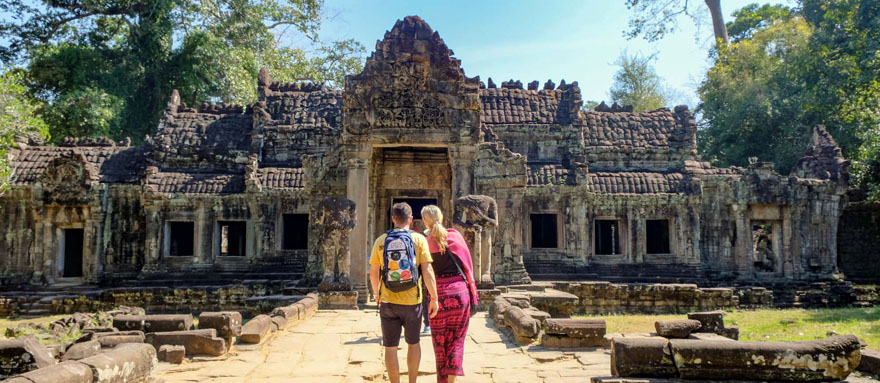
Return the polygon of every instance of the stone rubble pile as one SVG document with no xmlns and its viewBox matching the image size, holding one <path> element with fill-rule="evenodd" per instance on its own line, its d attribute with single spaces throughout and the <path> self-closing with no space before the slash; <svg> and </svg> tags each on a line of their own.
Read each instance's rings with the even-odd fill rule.
<svg viewBox="0 0 880 383">
<path fill-rule="evenodd" d="M 0 380 L 15 383 L 145 383 L 154 381 L 154 370 L 158 361 L 182 364 L 188 355 L 223 356 L 229 351 L 236 338 L 242 343 L 262 343 L 274 332 L 283 330 L 314 315 L 318 308 L 318 295 L 310 293 L 293 304 L 275 308 L 270 315 L 259 315 L 243 325 L 242 314 L 234 311 L 204 312 L 199 316 L 198 330 L 193 328 L 194 318 L 189 314 L 159 315 L 145 314 L 142 309 L 127 309 L 93 314 L 77 313 L 68 318 L 63 318 L 47 326 L 30 325 L 7 329 L 7 335 L 20 336 L 16 339 L 0 340 Z M 44 346 L 34 335 L 24 335 L 30 330 L 52 331 L 55 327 L 64 334 L 82 334 L 76 340 L 63 345 Z M 44 339 L 53 340 L 62 339 L 38 333 Z"/>
<path fill-rule="evenodd" d="M 508 328 L 517 342 L 521 344 L 529 344 L 539 340 L 546 347 L 557 348 L 606 347 L 610 346 L 610 339 L 606 334 L 606 324 L 604 320 L 588 319 L 573 319 L 567 318 L 570 314 L 569 308 L 574 306 L 567 294 L 544 294 L 540 291 L 522 292 L 508 292 L 497 297 L 489 307 L 489 313 L 494 322 L 499 329 Z M 532 306 L 536 302 L 545 308 L 561 314 L 565 318 L 554 318 L 548 313 Z"/>
</svg>

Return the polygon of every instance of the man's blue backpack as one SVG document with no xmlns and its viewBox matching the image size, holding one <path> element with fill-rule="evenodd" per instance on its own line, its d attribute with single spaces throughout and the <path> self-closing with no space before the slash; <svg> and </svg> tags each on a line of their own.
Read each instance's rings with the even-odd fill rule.
<svg viewBox="0 0 880 383">
<path fill-rule="evenodd" d="M 386 238 L 384 243 L 382 277 L 383 282 L 388 289 L 393 292 L 402 292 L 419 286 L 419 273 L 416 261 L 416 256 L 411 231 L 393 230 L 389 230 L 386 234 Z"/>
</svg>

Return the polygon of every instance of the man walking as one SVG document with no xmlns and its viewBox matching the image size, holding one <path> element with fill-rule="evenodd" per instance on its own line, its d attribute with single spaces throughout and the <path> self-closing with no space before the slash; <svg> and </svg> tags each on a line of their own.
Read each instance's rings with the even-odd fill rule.
<svg viewBox="0 0 880 383">
<path fill-rule="evenodd" d="M 410 231 L 412 216 L 412 209 L 406 202 L 392 205 L 392 220 L 394 227 L 375 241 L 371 252 L 370 263 L 370 278 L 373 291 L 377 294 L 377 302 L 379 307 L 386 368 L 391 383 L 400 383 L 397 353 L 402 327 L 405 340 L 408 345 L 407 360 L 409 383 L 416 383 L 421 354 L 419 341 L 422 313 L 422 299 L 428 299 L 428 314 L 431 318 L 438 312 L 438 306 L 435 276 L 431 264 L 432 260 L 426 238 L 421 234 Z M 421 284 L 423 280 L 429 296 L 423 297 Z"/>
</svg>

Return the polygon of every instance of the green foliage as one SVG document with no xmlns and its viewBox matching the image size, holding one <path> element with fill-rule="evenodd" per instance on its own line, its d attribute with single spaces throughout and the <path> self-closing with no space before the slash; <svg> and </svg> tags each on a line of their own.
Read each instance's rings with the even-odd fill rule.
<svg viewBox="0 0 880 383">
<path fill-rule="evenodd" d="M 136 141 L 154 131 L 172 89 L 178 89 L 184 102 L 192 105 L 208 101 L 247 104 L 255 101 L 257 75 L 260 67 L 267 67 L 275 80 L 325 82 L 332 87 L 341 87 L 344 76 L 360 70 L 364 48 L 353 40 L 322 42 L 317 35 L 322 19 L 323 0 L 110 0 L 77 2 L 0 0 L 0 12 L 20 16 L 0 21 L 0 32 L 10 37 L 0 49 L 0 59 L 27 65 L 29 94 L 46 103 L 44 113 L 54 135 L 59 140 L 68 135 L 85 136 L 109 135 L 118 139 L 129 135 Z M 301 46 L 286 46 L 283 42 L 295 38 Z"/>
<path fill-rule="evenodd" d="M 653 110 L 666 106 L 669 100 L 663 88 L 662 79 L 656 72 L 652 64 L 655 55 L 645 56 L 640 54 L 630 55 L 626 52 L 622 52 L 615 64 L 619 67 L 613 78 L 613 83 L 609 92 L 612 101 L 622 105 L 632 105 L 635 112 L 641 112 Z"/>
<path fill-rule="evenodd" d="M 780 4 L 775 5 L 765 4 L 761 5 L 754 3 L 733 12 L 734 21 L 727 23 L 727 28 L 729 35 L 731 41 L 736 42 L 745 39 L 751 38 L 756 31 L 767 27 L 774 22 L 787 20 L 791 17 L 792 13 L 790 8 Z"/>
<path fill-rule="evenodd" d="M 27 95 L 26 89 L 22 82 L 23 73 L 19 70 L 4 69 L 0 74 L 0 195 L 9 187 L 9 178 L 11 170 L 7 155 L 9 149 L 15 147 L 15 138 L 24 137 L 40 140 L 48 136 L 48 129 L 46 123 L 35 113 L 39 104 Z"/>
<path fill-rule="evenodd" d="M 748 8 L 735 13 L 744 19 L 731 22 L 731 28 L 736 25 L 739 41 L 718 50 L 715 62 L 699 89 L 704 126 L 699 133 L 701 154 L 721 165 L 747 165 L 749 156 L 776 163 L 778 170 L 786 174 L 808 144 L 812 126 L 825 124 L 845 153 L 854 163 L 855 181 L 862 186 L 875 189 L 880 180 L 877 132 L 880 121 L 880 1 L 850 1 L 806 0 L 797 11 L 787 14 L 780 8 Z"/>
</svg>

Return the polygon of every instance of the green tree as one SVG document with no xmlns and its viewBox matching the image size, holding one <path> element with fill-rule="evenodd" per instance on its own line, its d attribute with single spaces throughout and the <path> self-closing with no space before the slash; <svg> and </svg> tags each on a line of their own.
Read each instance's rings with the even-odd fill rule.
<svg viewBox="0 0 880 383">
<path fill-rule="evenodd" d="M 735 42 L 752 37 L 757 30 L 764 29 L 769 26 L 774 22 L 787 20 L 792 16 L 792 12 L 791 8 L 779 4 L 775 5 L 765 4 L 761 5 L 753 3 L 733 12 L 734 20 L 726 24 L 731 41 Z"/>
<path fill-rule="evenodd" d="M 39 104 L 28 96 L 26 88 L 22 82 L 23 74 L 20 70 L 4 70 L 0 74 L 0 114 L 0 196 L 9 188 L 9 178 L 12 170 L 9 163 L 8 151 L 16 146 L 16 139 L 21 137 L 39 140 L 48 137 L 48 131 L 46 123 L 35 113 Z"/>
<path fill-rule="evenodd" d="M 824 124 L 849 158 L 853 160 L 857 184 L 875 191 L 880 183 L 880 142 L 877 131 L 880 124 L 880 2 L 848 0 L 841 1 L 819 0 L 805 0 L 796 11 L 787 12 L 754 6 L 736 12 L 738 19 L 731 24 L 743 26 L 735 30 L 739 40 L 726 47 L 720 47 L 714 64 L 699 88 L 701 103 L 698 110 L 703 116 L 703 128 L 699 131 L 701 154 L 723 165 L 746 165 L 750 156 L 774 162 L 784 174 L 803 153 L 814 125 Z"/>
<path fill-rule="evenodd" d="M 629 38 L 634 38 L 641 35 L 647 40 L 652 42 L 661 39 L 667 34 L 673 32 L 677 29 L 678 18 L 683 15 L 691 18 L 698 23 L 702 14 L 694 11 L 695 5 L 687 0 L 626 0 L 626 5 L 633 13 L 629 21 L 630 30 L 624 34 Z M 729 41 L 727 27 L 724 21 L 720 0 L 703 0 L 712 19 L 713 31 L 716 40 L 726 45 Z"/>
<path fill-rule="evenodd" d="M 154 131 L 172 89 L 178 89 L 184 102 L 192 105 L 211 100 L 244 104 L 255 101 L 256 78 L 260 67 L 267 67 L 275 79 L 281 81 L 309 80 L 340 88 L 344 75 L 360 70 L 363 47 L 352 40 L 323 43 L 316 35 L 322 21 L 323 0 L 159 0 L 43 1 L 0 0 L 0 11 L 20 16 L 0 21 L 0 33 L 11 37 L 0 49 L 0 56 L 4 61 L 27 64 L 30 94 L 46 103 L 45 115 L 57 140 L 67 135 L 91 136 L 108 134 L 116 138 L 130 136 L 136 141 Z M 298 46 L 283 44 L 287 37 L 305 41 Z"/>
<path fill-rule="evenodd" d="M 663 88 L 662 78 L 657 74 L 652 64 L 655 57 L 654 55 L 647 56 L 639 54 L 631 55 L 623 51 L 615 63 L 619 68 L 613 78 L 613 83 L 609 92 L 612 101 L 622 105 L 632 105 L 635 112 L 641 112 L 653 110 L 667 106 L 669 100 Z"/>
</svg>

